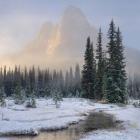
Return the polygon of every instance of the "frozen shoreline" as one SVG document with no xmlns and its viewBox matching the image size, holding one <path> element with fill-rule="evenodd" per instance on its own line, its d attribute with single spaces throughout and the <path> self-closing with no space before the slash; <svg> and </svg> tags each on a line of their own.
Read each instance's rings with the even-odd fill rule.
<svg viewBox="0 0 140 140">
<path fill-rule="evenodd" d="M 88 114 L 92 111 L 98 112 L 101 111 L 110 114 L 115 115 L 116 119 L 124 122 L 123 124 L 125 129 L 123 130 L 112 131 L 106 130 L 99 130 L 88 133 L 82 140 L 93 140 L 93 138 L 97 140 L 139 140 L 140 126 L 140 120 L 139 122 L 140 114 L 140 108 L 135 108 L 131 105 L 123 106 L 125 107 L 120 107 L 116 105 L 110 104 L 105 104 L 95 103 L 85 99 L 73 98 L 65 98 L 63 102 L 62 103 L 60 108 L 55 108 L 55 106 L 52 100 L 38 99 L 37 100 L 37 108 L 32 109 L 28 109 L 26 108 L 22 105 L 15 105 L 12 100 L 6 102 L 9 104 L 6 108 L 0 108 L 0 113 L 4 112 L 3 113 L 3 120 L 1 120 L 1 114 L 0 117 L 0 134 L 3 135 L 38 135 L 41 130 L 45 131 L 62 129 L 66 128 L 72 123 L 76 123 L 80 121 L 80 120 L 84 120 Z M 1 136 L 0 139 L 2 139 Z"/>
</svg>

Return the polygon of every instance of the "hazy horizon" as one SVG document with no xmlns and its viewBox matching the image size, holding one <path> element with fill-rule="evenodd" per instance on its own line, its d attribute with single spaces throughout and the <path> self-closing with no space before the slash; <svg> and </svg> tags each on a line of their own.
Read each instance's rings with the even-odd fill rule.
<svg viewBox="0 0 140 140">
<path fill-rule="evenodd" d="M 137 60 L 139 59 L 139 51 L 135 51 L 135 49 L 139 50 L 139 40 L 138 35 L 139 31 L 138 24 L 140 20 L 138 13 L 138 0 L 134 3 L 130 2 L 126 5 L 125 3 L 129 0 L 120 1 L 121 5 L 118 1 L 114 2 L 111 0 L 107 0 L 105 3 L 100 0 L 88 0 L 86 1 L 82 0 L 72 1 L 74 0 L 66 1 L 62 0 L 58 1 L 53 0 L 51 1 L 45 0 L 47 1 L 42 0 L 38 2 L 37 0 L 24 1 L 18 0 L 13 1 L 11 0 L 7 0 L 3 1 L 0 1 L 1 8 L 0 13 L 0 18 L 3 19 L 0 24 L 0 61 L 1 65 L 13 66 L 15 65 L 30 66 L 34 65 L 44 67 L 56 68 L 60 68 L 64 69 L 73 66 L 77 63 L 82 64 L 86 41 L 87 36 L 90 36 L 93 41 L 95 49 L 96 37 L 99 27 L 101 27 L 103 32 L 104 38 L 106 38 L 107 32 L 111 19 L 114 19 L 116 26 L 119 26 L 122 32 L 123 36 L 124 46 L 126 47 L 127 57 L 127 62 L 129 69 L 134 69 L 132 71 L 139 71 L 140 64 Z"/>
</svg>

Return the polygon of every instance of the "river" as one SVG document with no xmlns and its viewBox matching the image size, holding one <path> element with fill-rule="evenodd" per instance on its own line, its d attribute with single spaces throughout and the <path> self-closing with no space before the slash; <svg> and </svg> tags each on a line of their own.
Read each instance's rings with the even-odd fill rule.
<svg viewBox="0 0 140 140">
<path fill-rule="evenodd" d="M 114 129 L 118 126 L 117 125 L 116 121 L 112 115 L 107 114 L 100 112 L 96 112 L 98 113 L 92 113 L 88 116 L 87 116 L 86 120 L 82 121 L 81 121 L 77 124 L 70 125 L 67 129 L 60 130 L 54 131 L 42 132 L 37 136 L 32 137 L 30 136 L 18 136 L 12 137 L 14 136 L 8 137 L 5 138 L 8 140 L 78 140 L 83 137 L 86 133 L 100 129 Z"/>
</svg>

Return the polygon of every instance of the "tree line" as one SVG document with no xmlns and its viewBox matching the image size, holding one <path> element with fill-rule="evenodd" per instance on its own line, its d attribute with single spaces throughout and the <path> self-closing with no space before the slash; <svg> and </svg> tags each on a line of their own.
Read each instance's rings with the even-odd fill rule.
<svg viewBox="0 0 140 140">
<path fill-rule="evenodd" d="M 108 42 L 105 48 L 103 48 L 103 34 L 100 28 L 97 39 L 96 49 L 93 48 L 93 43 L 89 36 L 87 39 L 86 48 L 84 58 L 84 64 L 81 72 L 78 63 L 75 67 L 75 71 L 71 68 L 64 74 L 63 70 L 57 71 L 55 70 L 51 71 L 48 69 L 41 70 L 39 67 L 25 68 L 21 70 L 20 66 L 15 66 L 14 70 L 9 68 L 8 70 L 5 65 L 5 67 L 0 69 L 0 102 L 3 102 L 4 97 L 9 96 L 14 98 L 17 103 L 21 102 L 25 98 L 32 99 L 31 101 L 34 105 L 34 97 L 53 97 L 56 103 L 64 97 L 80 97 L 98 100 L 104 100 L 108 102 L 115 103 L 119 102 L 120 103 L 126 103 L 128 94 L 127 89 L 127 84 L 126 86 L 127 78 L 125 68 L 124 46 L 123 45 L 122 36 L 119 27 L 116 28 L 114 21 L 112 20 L 110 24 L 107 36 Z"/>
<path fill-rule="evenodd" d="M 81 83 L 80 69 L 79 64 L 76 64 L 74 72 L 72 68 L 72 67 L 65 73 L 61 70 L 59 71 L 55 70 L 51 71 L 48 69 L 41 70 L 39 67 L 37 68 L 34 67 L 21 69 L 20 66 L 15 66 L 15 68 L 13 69 L 8 68 L 8 70 L 6 66 L 0 68 L 0 100 L 4 99 L 4 97 L 13 97 L 18 102 L 22 102 L 23 98 L 44 97 L 50 97 L 54 96 L 56 97 L 53 93 L 57 91 L 56 95 L 57 94 L 59 94 L 59 96 L 66 97 L 73 97 L 80 96 L 81 88 L 80 81 Z"/>
</svg>

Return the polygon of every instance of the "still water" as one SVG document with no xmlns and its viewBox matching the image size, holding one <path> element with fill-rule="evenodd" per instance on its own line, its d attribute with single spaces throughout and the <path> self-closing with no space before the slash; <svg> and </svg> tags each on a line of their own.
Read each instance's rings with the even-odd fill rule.
<svg viewBox="0 0 140 140">
<path fill-rule="evenodd" d="M 78 140 L 84 136 L 87 132 L 93 131 L 99 129 L 112 129 L 116 128 L 116 122 L 112 115 L 105 114 L 100 112 L 101 113 L 92 113 L 87 117 L 85 121 L 81 121 L 80 123 L 69 126 L 68 129 L 54 131 L 52 132 L 41 132 L 39 136 L 32 137 L 28 136 L 9 137 L 6 138 L 9 140 Z"/>
</svg>

